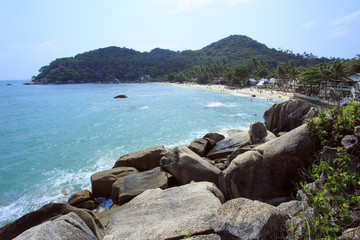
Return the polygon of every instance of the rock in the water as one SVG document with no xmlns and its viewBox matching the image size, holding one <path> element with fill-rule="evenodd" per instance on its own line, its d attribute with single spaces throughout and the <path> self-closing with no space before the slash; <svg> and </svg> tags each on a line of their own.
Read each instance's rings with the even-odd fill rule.
<svg viewBox="0 0 360 240">
<path fill-rule="evenodd" d="M 117 167 L 115 168 L 94 173 L 91 177 L 91 181 L 93 194 L 94 197 L 109 197 L 111 196 L 112 188 L 113 183 L 119 179 L 120 178 L 134 174 L 138 173 L 138 170 L 132 167 Z"/>
<path fill-rule="evenodd" d="M 191 150 L 197 154 L 202 157 L 206 156 L 206 155 L 210 149 L 212 144 L 211 144 L 209 140 L 202 138 L 198 138 L 194 140 L 193 140 L 189 146 L 187 147 Z"/>
<path fill-rule="evenodd" d="M 158 146 L 160 147 L 156 147 L 141 151 L 130 153 L 126 155 L 121 156 L 116 162 L 113 168 L 122 166 L 133 167 L 140 171 L 143 171 L 150 170 L 159 166 L 160 159 L 166 154 L 166 149 L 162 146 Z"/>
<path fill-rule="evenodd" d="M 72 194 L 68 200 L 68 203 L 73 206 L 75 207 L 89 209 L 89 210 L 94 209 L 97 207 L 98 203 L 95 202 L 91 193 L 89 190 L 85 189 L 85 190 Z"/>
<path fill-rule="evenodd" d="M 317 139 L 311 135 L 307 128 L 306 123 L 283 136 L 254 148 L 253 151 L 246 152 L 236 157 L 224 171 L 220 174 L 219 179 L 220 188 L 230 199 L 234 198 L 243 197 L 255 200 L 266 201 L 270 202 L 274 199 L 291 196 L 294 191 L 295 184 L 301 180 L 299 170 L 308 167 L 308 158 L 317 148 Z"/>
<path fill-rule="evenodd" d="M 208 154 L 207 157 L 211 159 L 215 159 L 229 156 L 236 148 L 245 146 L 250 144 L 250 140 L 249 135 L 247 132 L 241 132 L 234 135 L 227 137 L 224 139 L 218 142 Z"/>
<path fill-rule="evenodd" d="M 202 158 L 186 147 L 182 147 L 180 148 L 175 148 L 174 150 L 170 151 L 161 159 L 160 164 L 164 169 L 174 176 L 177 181 L 181 184 L 186 184 L 192 181 L 197 181 L 195 182 L 204 181 L 208 181 L 217 184 L 220 171 L 219 169 L 212 165 L 207 161 Z"/>
<path fill-rule="evenodd" d="M 286 132 L 290 131 L 303 124 L 304 124 L 306 119 L 317 115 L 317 110 L 311 107 L 311 105 L 305 101 L 301 100 L 290 100 L 278 104 L 274 104 L 267 109 L 264 113 L 263 117 L 265 121 L 265 124 L 268 130 L 276 134 L 279 132 Z"/>
<path fill-rule="evenodd" d="M 66 239 L 89 240 L 98 240 L 98 239 L 89 228 L 86 224 L 77 214 L 71 212 L 56 219 L 48 221 L 36 226 L 29 229 L 24 232 L 16 237 L 15 240 L 27 240 L 31 239 L 42 240 L 62 240 Z"/>
<path fill-rule="evenodd" d="M 219 189 L 213 184 L 208 182 L 199 182 L 164 190 L 158 189 L 148 190 L 139 195 L 123 206 L 110 220 L 107 226 L 106 235 L 112 235 L 114 240 L 120 240 L 135 239 L 139 240 L 146 239 L 180 239 L 187 235 L 190 230 L 193 235 L 196 235 L 213 232 L 213 227 L 215 215 L 223 201 L 223 196 Z"/>
<path fill-rule="evenodd" d="M 49 220 L 53 220 L 58 217 L 65 215 L 71 212 L 76 213 L 86 224 L 95 236 L 100 240 L 104 236 L 104 232 L 105 228 L 97 217 L 91 212 L 86 210 L 82 210 L 65 203 L 50 203 L 45 205 L 39 209 L 29 213 L 14 221 L 6 225 L 0 229 L 0 235 L 2 240 L 9 240 L 14 238 L 22 233 L 27 230 L 33 227 L 45 222 Z"/>
<path fill-rule="evenodd" d="M 157 168 L 136 174 L 124 177 L 119 179 L 113 184 L 111 197 L 114 203 L 120 204 L 120 205 L 125 203 L 129 201 L 136 196 L 149 189 L 153 189 L 157 188 L 166 189 L 168 184 L 168 173 L 163 170 L 159 167 Z"/>
<path fill-rule="evenodd" d="M 237 239 L 248 240 L 261 239 L 265 240 L 270 239 L 280 239 L 286 236 L 286 229 L 287 231 L 286 221 L 289 217 L 287 214 L 268 204 L 243 198 L 238 198 L 226 202 L 221 207 L 217 213 L 216 216 L 214 228 L 215 232 L 223 237 L 223 239 Z"/>
<path fill-rule="evenodd" d="M 113 98 L 128 98 L 128 96 L 121 94 L 122 95 L 118 95 Z"/>
</svg>

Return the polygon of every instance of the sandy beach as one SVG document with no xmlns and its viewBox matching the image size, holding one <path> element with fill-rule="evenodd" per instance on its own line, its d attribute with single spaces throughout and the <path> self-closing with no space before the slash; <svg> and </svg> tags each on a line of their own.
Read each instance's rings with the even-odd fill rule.
<svg viewBox="0 0 360 240">
<path fill-rule="evenodd" d="M 251 88 L 233 89 L 223 85 L 204 85 L 184 83 L 171 83 L 167 82 L 165 83 L 161 83 L 163 84 L 172 86 L 185 87 L 204 90 L 213 91 L 231 94 L 247 95 L 248 96 L 259 97 L 271 100 L 285 101 L 291 99 L 294 95 L 291 93 L 282 92 L 277 90 L 268 90 Z"/>
</svg>

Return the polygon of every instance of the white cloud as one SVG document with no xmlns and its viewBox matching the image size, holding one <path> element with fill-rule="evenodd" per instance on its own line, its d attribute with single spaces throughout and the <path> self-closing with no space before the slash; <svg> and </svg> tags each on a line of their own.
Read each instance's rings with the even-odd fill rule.
<svg viewBox="0 0 360 240">
<path fill-rule="evenodd" d="M 360 14 L 360 10 L 359 10 L 349 14 L 335 18 L 332 22 L 332 24 L 334 27 L 333 31 L 331 35 L 332 36 L 339 36 L 347 34 L 355 30 L 356 26 L 359 26 Z"/>
<path fill-rule="evenodd" d="M 338 25 L 350 23 L 354 21 L 359 15 L 360 17 L 360 10 L 357 11 L 344 16 L 339 17 L 334 20 L 334 25 Z"/>
<path fill-rule="evenodd" d="M 317 21 L 318 20 L 314 19 L 305 23 L 300 26 L 301 29 L 309 29 L 313 27 Z"/>
</svg>

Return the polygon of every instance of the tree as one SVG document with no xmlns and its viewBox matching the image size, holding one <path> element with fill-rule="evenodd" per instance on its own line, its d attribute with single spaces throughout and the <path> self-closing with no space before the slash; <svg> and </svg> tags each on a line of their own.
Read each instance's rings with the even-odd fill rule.
<svg viewBox="0 0 360 240">
<path fill-rule="evenodd" d="M 177 73 L 174 77 L 174 81 L 177 82 L 181 82 L 179 83 L 186 81 L 186 78 L 183 72 L 179 72 L 181 73 Z"/>
<path fill-rule="evenodd" d="M 268 68 L 264 67 L 260 67 L 256 69 L 254 74 L 255 78 L 259 79 L 264 78 L 268 78 L 270 75 L 270 70 L 269 72 Z"/>
<path fill-rule="evenodd" d="M 345 67 L 344 62 L 343 60 L 338 60 L 331 63 L 329 69 L 331 73 L 331 77 L 334 83 L 335 86 L 336 82 L 337 81 L 341 81 L 341 85 L 342 89 L 344 85 L 344 80 L 346 79 L 348 74 Z M 339 102 L 340 105 L 340 99 L 341 98 L 337 99 Z"/>
<path fill-rule="evenodd" d="M 311 87 L 308 90 L 308 95 L 310 95 L 312 94 L 314 85 L 316 85 L 320 84 L 320 77 L 319 68 L 316 66 L 309 66 L 305 68 L 304 68 L 302 72 L 299 75 L 300 79 L 300 83 L 307 87 Z"/>
<path fill-rule="evenodd" d="M 321 82 L 324 82 L 325 80 L 325 87 L 324 89 L 325 99 L 327 99 L 327 92 L 328 82 L 331 77 L 331 71 L 329 66 L 327 65 L 321 65 L 319 69 L 320 78 Z"/>
<path fill-rule="evenodd" d="M 249 79 L 249 75 L 248 70 L 246 67 L 242 66 L 238 65 L 240 66 L 237 66 L 233 69 L 225 73 L 225 77 L 229 84 L 235 86 L 243 86 L 248 79 Z"/>
<path fill-rule="evenodd" d="M 288 72 L 287 65 L 285 63 L 282 63 L 278 64 L 278 65 L 276 69 L 276 75 L 280 80 L 280 82 L 286 81 Z"/>
<path fill-rule="evenodd" d="M 290 83 L 293 83 L 295 86 L 295 81 L 296 81 L 298 76 L 300 72 L 299 69 L 294 66 L 290 67 L 288 70 L 287 77 Z"/>
</svg>

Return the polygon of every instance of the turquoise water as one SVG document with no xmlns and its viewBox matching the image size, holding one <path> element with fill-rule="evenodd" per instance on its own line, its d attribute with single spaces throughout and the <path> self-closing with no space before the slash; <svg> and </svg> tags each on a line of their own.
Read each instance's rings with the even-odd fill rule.
<svg viewBox="0 0 360 240">
<path fill-rule="evenodd" d="M 250 123 L 254 121 L 263 121 L 262 114 L 273 102 L 266 101 L 266 99 L 241 96 L 156 84 L 95 84 L 30 86 L 20 85 L 25 81 L 0 81 L 0 227 L 5 224 L 51 201 L 63 201 L 71 194 L 86 188 L 91 190 L 90 177 L 94 172 L 111 168 L 119 157 L 127 153 L 161 145 L 167 148 L 190 143 L 194 138 L 203 136 L 208 132 L 219 132 L 224 134 L 229 129 L 238 129 L 247 130 Z M 126 94 L 130 98 L 122 99 L 112 99 L 119 94 Z"/>
</svg>

